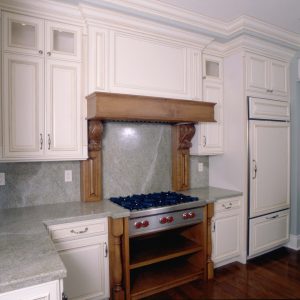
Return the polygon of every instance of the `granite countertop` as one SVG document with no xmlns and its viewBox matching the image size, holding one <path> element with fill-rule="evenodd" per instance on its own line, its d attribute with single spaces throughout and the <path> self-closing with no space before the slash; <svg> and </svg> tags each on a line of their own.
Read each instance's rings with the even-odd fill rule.
<svg viewBox="0 0 300 300">
<path fill-rule="evenodd" d="M 32 207 L 5 209 L 0 210 L 0 293 L 63 278 L 66 277 L 66 270 L 48 234 L 46 226 L 55 224 L 59 224 L 98 218 L 107 217 L 117 218 L 129 216 L 129 211 L 118 206 L 108 201 L 103 201 L 96 203 L 70 202 L 66 203 L 36 206 Z"/>
<path fill-rule="evenodd" d="M 0 293 L 50 281 L 64 278 L 66 275 L 66 270 L 48 234 L 46 226 L 57 224 L 67 223 L 105 217 L 120 218 L 129 216 L 129 211 L 109 201 L 105 200 L 97 203 L 92 203 L 72 202 L 20 208 L 4 209 L 0 210 Z M 242 193 L 213 187 L 207 187 L 181 192 L 187 195 L 197 196 L 202 204 L 214 202 L 220 199 L 242 195 Z"/>
</svg>

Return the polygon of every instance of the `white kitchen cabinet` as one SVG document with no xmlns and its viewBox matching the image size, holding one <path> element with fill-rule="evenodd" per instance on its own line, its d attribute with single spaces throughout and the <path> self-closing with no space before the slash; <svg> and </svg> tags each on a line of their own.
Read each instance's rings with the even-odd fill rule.
<svg viewBox="0 0 300 300">
<path fill-rule="evenodd" d="M 81 27 L 55 22 L 46 21 L 37 18 L 4 12 L 3 17 L 3 35 L 5 39 L 3 46 L 2 107 L 3 129 L 3 160 L 19 161 L 42 160 L 65 160 L 84 159 L 82 140 L 82 117 L 81 84 Z"/>
<path fill-rule="evenodd" d="M 241 253 L 241 216 L 240 207 L 242 199 L 241 197 L 236 197 L 232 198 L 228 198 L 219 200 L 215 203 L 215 214 L 213 218 L 212 233 L 212 259 L 216 267 L 235 261 L 239 260 Z"/>
<path fill-rule="evenodd" d="M 44 113 L 45 109 L 44 104 L 43 83 L 44 85 L 44 68 L 43 59 L 39 57 L 27 56 L 16 54 L 5 53 L 3 56 L 3 71 L 6 76 L 3 76 L 3 91 L 2 106 L 3 130 L 4 147 L 3 152 L 4 157 L 16 158 L 23 157 L 40 158 L 43 156 L 45 136 L 44 125 Z"/>
<path fill-rule="evenodd" d="M 84 300 L 93 299 L 109 299 L 109 281 L 108 248 L 108 239 L 107 218 L 102 218 L 104 219 L 83 221 L 56 225 L 53 225 L 48 228 L 52 239 L 59 254 L 67 270 L 67 276 L 64 280 L 64 292 L 68 299 Z"/>
<path fill-rule="evenodd" d="M 203 64 L 204 68 L 203 73 L 203 94 L 202 100 L 204 101 L 216 103 L 214 110 L 215 123 L 206 123 L 204 122 L 196 125 L 196 133 L 192 141 L 192 147 L 190 153 L 193 155 L 215 155 L 224 153 L 223 138 L 224 125 L 223 122 L 223 70 L 222 72 L 223 66 L 221 58 L 208 55 L 203 55 Z"/>
<path fill-rule="evenodd" d="M 56 60 L 48 60 L 46 66 L 46 107 L 47 111 L 46 118 L 46 155 L 56 157 L 58 152 L 61 157 L 67 157 L 71 154 L 80 157 L 82 149 L 79 147 L 81 138 L 81 117 L 80 113 L 81 109 L 80 92 L 80 64 L 75 62 L 68 62 Z"/>
<path fill-rule="evenodd" d="M 222 82 L 223 80 L 223 60 L 222 58 L 207 54 L 203 54 L 203 60 L 202 58 L 203 64 L 202 63 L 203 71 L 203 79 L 206 80 L 213 80 Z"/>
<path fill-rule="evenodd" d="M 49 282 L 37 285 L 24 288 L 0 294 L 0 300 L 61 300 L 62 298 L 62 288 L 61 290 L 62 285 L 59 280 Z"/>
<path fill-rule="evenodd" d="M 289 191 L 290 157 L 290 124 L 285 122 L 261 121 L 256 120 L 254 121 L 249 121 L 249 135 L 250 155 L 249 159 L 250 171 L 249 177 L 250 185 L 250 207 L 249 216 L 253 217 L 288 208 L 290 201 Z"/>
<path fill-rule="evenodd" d="M 260 96 L 266 98 L 286 100 L 287 102 L 288 92 L 288 64 L 287 62 L 259 55 L 250 53 L 246 54 L 246 87 L 249 95 L 254 96 Z"/>
<path fill-rule="evenodd" d="M 289 239 L 289 209 L 258 217 L 259 218 L 250 219 L 249 226 L 249 257 L 253 257 L 276 248 L 285 244 Z"/>
</svg>

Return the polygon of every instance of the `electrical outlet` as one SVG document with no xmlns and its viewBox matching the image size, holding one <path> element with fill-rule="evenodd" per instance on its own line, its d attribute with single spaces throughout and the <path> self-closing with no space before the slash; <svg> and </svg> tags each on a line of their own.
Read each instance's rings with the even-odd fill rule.
<svg viewBox="0 0 300 300">
<path fill-rule="evenodd" d="M 72 170 L 65 170 L 65 182 L 72 182 Z"/>
<path fill-rule="evenodd" d="M 203 172 L 203 163 L 199 162 L 201 163 L 198 163 L 198 172 Z"/>
<path fill-rule="evenodd" d="M 0 173 L 0 186 L 4 186 L 5 184 L 5 173 Z"/>
</svg>

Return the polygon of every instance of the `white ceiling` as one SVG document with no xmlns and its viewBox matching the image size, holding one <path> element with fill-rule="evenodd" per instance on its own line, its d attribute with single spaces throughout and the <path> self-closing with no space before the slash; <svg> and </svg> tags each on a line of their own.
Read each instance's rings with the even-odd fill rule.
<svg viewBox="0 0 300 300">
<path fill-rule="evenodd" d="M 225 21 L 231 21 L 242 15 L 247 15 L 268 23 L 275 25 L 287 30 L 300 34 L 300 0 L 158 0 L 161 2 L 169 4 L 193 11 L 203 15 Z"/>
</svg>

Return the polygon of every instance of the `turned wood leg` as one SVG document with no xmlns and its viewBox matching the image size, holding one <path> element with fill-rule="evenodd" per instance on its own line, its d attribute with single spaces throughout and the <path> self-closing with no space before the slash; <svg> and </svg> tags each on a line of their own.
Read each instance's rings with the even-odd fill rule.
<svg viewBox="0 0 300 300">
<path fill-rule="evenodd" d="M 214 214 L 214 203 L 211 203 L 207 205 L 207 279 L 212 279 L 214 276 L 214 264 L 211 257 L 212 253 L 212 218 Z"/>
</svg>

